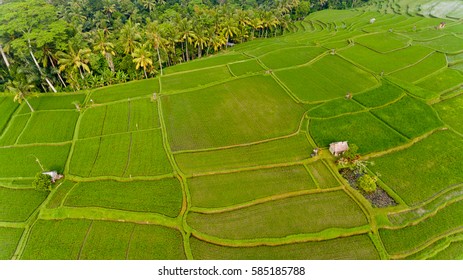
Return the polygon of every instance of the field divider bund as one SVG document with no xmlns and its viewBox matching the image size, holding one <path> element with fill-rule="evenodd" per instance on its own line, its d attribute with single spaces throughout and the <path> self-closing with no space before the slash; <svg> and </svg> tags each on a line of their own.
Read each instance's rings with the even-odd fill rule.
<svg viewBox="0 0 463 280">
<path fill-rule="evenodd" d="M 187 224 L 187 215 L 191 206 L 191 195 L 188 186 L 186 176 L 178 166 L 169 143 L 168 136 L 163 114 L 161 98 L 158 102 L 158 110 L 159 120 L 161 127 L 163 143 L 163 147 L 174 171 L 178 177 L 181 184 L 182 192 L 182 205 L 180 213 L 178 217 L 180 220 L 178 230 L 182 233 L 183 247 L 186 258 L 190 260 L 194 259 L 189 241 L 191 233 Z"/>
<path fill-rule="evenodd" d="M 92 220 L 89 225 L 87 229 L 86 234 L 82 242 L 77 256 L 77 260 L 80 260 L 81 258 L 82 252 L 87 240 L 90 233 L 92 229 L 94 220 Z"/>
<path fill-rule="evenodd" d="M 426 133 L 420 136 L 410 139 L 407 143 L 388 149 L 383 151 L 375 152 L 364 155 L 361 157 L 363 160 L 367 160 L 373 158 L 379 157 L 387 154 L 399 151 L 404 150 L 425 139 L 434 133 L 438 131 L 442 131 L 443 130 L 442 126 L 441 128 L 437 128 Z"/>
<path fill-rule="evenodd" d="M 463 234 L 454 234 L 456 235 L 451 235 L 441 239 L 437 241 L 421 251 L 418 252 L 411 255 L 409 255 L 405 258 L 411 257 L 409 256 L 418 255 L 413 259 L 418 259 L 422 260 L 429 259 L 448 248 L 451 244 L 455 242 L 459 242 L 463 241 Z M 444 242 L 440 243 L 438 242 L 441 241 L 444 240 Z"/>
<path fill-rule="evenodd" d="M 216 208 L 212 208 L 198 207 L 193 206 L 189 209 L 192 212 L 204 214 L 216 214 L 230 212 L 250 207 L 251 206 L 262 204 L 294 197 L 307 195 L 314 194 L 332 192 L 343 190 L 343 187 L 334 187 L 336 188 L 323 189 L 303 190 L 278 194 L 273 195 L 238 204 Z"/>
<path fill-rule="evenodd" d="M 42 209 L 39 215 L 39 219 L 48 220 L 82 219 L 89 220 L 109 221 L 120 222 L 125 222 L 139 224 L 151 224 L 163 226 L 179 230 L 179 217 L 174 218 L 166 216 L 162 214 L 151 212 L 142 212 L 96 207 L 75 207 L 65 206 L 53 209 Z"/>
<path fill-rule="evenodd" d="M 132 238 L 133 240 L 133 235 L 135 231 L 136 225 L 134 224 L 132 228 L 132 229 L 128 242 L 126 251 L 125 255 L 125 259 L 128 260 L 129 255 L 131 246 Z"/>
<path fill-rule="evenodd" d="M 14 144 L 15 145 L 17 145 L 19 140 L 26 130 L 34 114 L 34 112 L 32 112 L 31 111 L 30 116 L 27 121 L 22 130 L 18 135 Z"/>
<path fill-rule="evenodd" d="M 319 232 L 290 235 L 283 237 L 266 238 L 248 239 L 226 239 L 209 235 L 191 228 L 192 236 L 200 240 L 222 246 L 233 247 L 246 247 L 269 246 L 273 246 L 288 245 L 296 243 L 314 242 L 321 241 L 325 241 L 343 237 L 347 237 L 366 234 L 370 231 L 368 224 L 363 226 L 348 228 L 329 228 Z"/>
<path fill-rule="evenodd" d="M 169 178 L 174 178 L 176 177 L 174 173 L 166 173 L 168 174 L 163 174 L 155 176 L 133 176 L 129 177 L 107 176 L 84 177 L 83 177 L 76 175 L 70 174 L 66 175 L 66 179 L 76 182 L 86 182 L 103 181 L 107 181 L 109 180 L 119 182 L 145 181 L 156 181 Z"/>
<path fill-rule="evenodd" d="M 462 233 L 463 233 L 463 226 L 460 227 L 456 228 L 455 228 L 444 233 L 437 235 L 416 247 L 410 250 L 399 252 L 401 253 L 390 254 L 391 259 L 395 260 L 399 259 L 403 259 L 409 256 L 420 252 L 431 246 L 435 243 L 445 238 Z"/>
<path fill-rule="evenodd" d="M 0 227 L 13 228 L 19 228 L 24 229 L 26 227 L 27 223 L 28 222 L 12 222 L 0 221 Z"/>
<path fill-rule="evenodd" d="M 173 151 L 171 152 L 174 156 L 178 154 L 193 153 L 209 152 L 216 151 L 231 149 L 243 147 L 248 147 L 250 146 L 262 144 L 274 141 L 276 141 L 293 137 L 298 135 L 299 133 L 299 129 L 293 133 L 290 134 L 268 139 L 260 140 L 258 141 L 232 145 L 219 147 L 215 148 L 207 148 L 191 150 L 185 150 Z"/>
</svg>

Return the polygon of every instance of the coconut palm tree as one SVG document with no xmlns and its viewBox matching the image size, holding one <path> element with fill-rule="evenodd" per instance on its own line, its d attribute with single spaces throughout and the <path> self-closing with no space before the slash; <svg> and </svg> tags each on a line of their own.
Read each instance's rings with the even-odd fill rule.
<svg viewBox="0 0 463 280">
<path fill-rule="evenodd" d="M 136 48 L 132 54 L 134 64 L 135 62 L 137 71 L 141 66 L 143 68 L 144 72 L 145 78 L 149 78 L 147 76 L 146 68 L 153 65 L 153 60 L 151 59 L 152 55 L 148 48 L 148 42 Z"/>
<path fill-rule="evenodd" d="M 229 39 L 239 32 L 236 21 L 232 18 L 228 18 L 222 25 L 221 32 L 226 39 L 226 48 L 228 47 Z"/>
<path fill-rule="evenodd" d="M 133 23 L 131 19 L 129 19 L 123 27 L 120 32 L 120 36 L 119 39 L 122 46 L 124 50 L 124 53 L 127 54 L 133 53 L 138 41 L 142 38 L 141 37 L 139 30 L 139 24 L 137 23 Z"/>
<path fill-rule="evenodd" d="M 60 72 L 66 69 L 71 69 L 71 71 L 79 71 L 81 78 L 84 79 L 83 71 L 90 72 L 89 63 L 91 52 L 89 48 L 80 49 L 76 52 L 70 44 L 68 53 L 60 51 L 57 52 L 56 55 L 58 58 L 58 64 L 60 65 L 59 70 Z"/>
<path fill-rule="evenodd" d="M 192 29 L 192 22 L 186 18 L 183 19 L 182 18 L 178 24 L 178 28 L 180 31 L 180 36 L 178 40 L 180 42 L 184 42 L 185 44 L 185 48 L 186 60 L 189 61 L 189 56 L 188 45 L 192 43 L 196 36 L 196 35 Z"/>
<path fill-rule="evenodd" d="M 165 49 L 165 40 L 161 35 L 161 30 L 160 26 L 157 21 L 153 21 L 155 22 L 150 22 L 147 24 L 146 31 L 146 35 L 148 39 L 149 39 L 152 45 L 156 50 L 157 53 L 161 76 L 163 75 L 162 61 L 160 51 L 160 49 Z"/>
<path fill-rule="evenodd" d="M 32 113 L 35 111 L 29 102 L 28 103 L 27 97 L 35 86 L 31 83 L 31 81 L 25 79 L 21 79 L 16 81 L 14 80 L 10 80 L 6 85 L 6 89 L 10 92 L 14 93 L 14 100 L 15 102 L 22 103 L 24 100 L 30 109 Z"/>
<path fill-rule="evenodd" d="M 198 58 L 201 58 L 203 48 L 208 45 L 208 38 L 207 31 L 201 26 L 197 26 L 195 29 L 195 34 L 196 34 L 194 42 L 194 46 L 197 47 L 198 53 Z"/>
<path fill-rule="evenodd" d="M 112 72 L 116 72 L 115 71 L 113 60 L 113 56 L 115 56 L 114 45 L 113 43 L 109 42 L 107 36 L 104 31 L 104 30 L 99 29 L 96 34 L 96 38 L 93 42 L 93 50 L 100 53 L 104 56 L 107 61 L 108 65 Z"/>
</svg>

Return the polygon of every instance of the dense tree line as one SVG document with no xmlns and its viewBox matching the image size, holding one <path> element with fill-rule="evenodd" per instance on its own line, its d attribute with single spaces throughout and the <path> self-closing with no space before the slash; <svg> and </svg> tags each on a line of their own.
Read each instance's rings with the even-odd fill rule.
<svg viewBox="0 0 463 280">
<path fill-rule="evenodd" d="M 172 65 L 215 53 L 236 43 L 240 43 L 260 37 L 278 36 L 285 33 L 291 26 L 294 21 L 302 19 L 313 11 L 328 8 L 349 8 L 361 4 L 365 0 L 181 0 L 4 0 L 0 7 L 0 91 L 9 90 L 17 93 L 20 99 L 22 94 L 31 90 L 42 91 L 67 91 L 78 90 L 162 75 L 164 67 Z"/>
</svg>

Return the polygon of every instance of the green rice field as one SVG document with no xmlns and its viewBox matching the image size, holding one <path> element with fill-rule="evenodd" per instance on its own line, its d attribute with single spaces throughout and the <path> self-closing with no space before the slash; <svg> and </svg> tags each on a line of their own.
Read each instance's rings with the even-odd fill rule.
<svg viewBox="0 0 463 280">
<path fill-rule="evenodd" d="M 279 260 L 462 259 L 463 240 L 463 31 L 461 24 L 463 9 L 456 8 L 454 0 L 442 1 L 376 0 L 356 9 L 315 11 L 303 20 L 291 23 L 283 35 L 270 38 L 243 38 L 246 42 L 230 46 L 216 54 L 167 67 L 157 77 L 71 93 L 35 93 L 27 97 L 34 111 L 25 103 L 13 102 L 13 94 L 0 94 L 0 260 Z M 371 175 L 377 176 L 379 189 L 370 196 L 339 174 L 342 163 L 329 150 L 330 144 L 339 141 L 358 146 L 360 165 Z M 50 192 L 40 192 L 31 185 L 38 172 L 56 171 L 65 176 L 53 184 Z M 447 23 L 446 28 L 436 28 L 442 20 Z M 237 36 L 229 40 L 237 44 Z"/>
</svg>

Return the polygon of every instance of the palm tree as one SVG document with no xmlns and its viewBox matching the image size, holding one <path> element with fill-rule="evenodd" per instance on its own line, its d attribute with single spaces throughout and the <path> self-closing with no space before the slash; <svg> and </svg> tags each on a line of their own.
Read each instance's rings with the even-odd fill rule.
<svg viewBox="0 0 463 280">
<path fill-rule="evenodd" d="M 270 11 L 266 11 L 262 13 L 262 25 L 265 30 L 265 38 L 269 37 L 268 36 L 268 31 L 274 28 L 278 24 L 278 20 L 274 13 Z"/>
<path fill-rule="evenodd" d="M 15 94 L 14 97 L 14 101 L 20 103 L 22 103 L 24 100 L 30 109 L 32 113 L 35 111 L 27 99 L 27 95 L 29 95 L 31 90 L 35 87 L 29 80 L 26 80 L 22 79 L 17 81 L 11 80 L 6 84 L 6 89 L 11 92 Z"/>
<path fill-rule="evenodd" d="M 257 17 L 255 17 L 251 19 L 249 25 L 253 28 L 252 39 L 254 38 L 254 33 L 257 32 L 259 33 L 259 30 L 263 28 L 262 21 L 259 17 L 255 16 Z"/>
<path fill-rule="evenodd" d="M 144 8 L 148 10 L 151 15 L 151 12 L 155 9 L 157 0 L 141 0 L 141 4 L 142 4 Z"/>
<path fill-rule="evenodd" d="M 147 24 L 146 31 L 146 35 L 148 39 L 149 39 L 153 46 L 156 50 L 161 74 L 161 77 L 163 74 L 162 61 L 160 53 L 160 48 L 164 49 L 164 45 L 165 41 L 162 37 L 161 34 L 161 30 L 159 25 L 158 22 L 154 21 L 155 22 L 150 22 Z"/>
<path fill-rule="evenodd" d="M 110 42 L 109 41 L 106 35 L 102 29 L 98 30 L 96 36 L 96 40 L 94 40 L 93 47 L 94 51 L 100 52 L 105 58 L 107 61 L 108 65 L 112 72 L 115 72 L 114 65 L 112 57 L 116 54 L 114 50 L 114 44 Z"/>
<path fill-rule="evenodd" d="M 195 34 L 196 34 L 194 42 L 194 46 L 197 47 L 198 51 L 198 58 L 201 58 L 203 48 L 208 45 L 208 40 L 207 31 L 201 26 L 197 26 L 199 27 L 195 28 Z"/>
<path fill-rule="evenodd" d="M 136 70 L 137 70 L 141 67 L 143 67 L 145 78 L 149 78 L 147 76 L 146 68 L 153 65 L 153 62 L 151 58 L 152 57 L 152 53 L 148 50 L 148 43 L 145 43 L 139 47 L 135 48 L 134 52 L 132 53 L 133 61 L 136 65 Z"/>
<path fill-rule="evenodd" d="M 192 30 L 192 22 L 185 18 L 179 21 L 178 27 L 180 31 L 180 35 L 179 42 L 185 42 L 185 48 L 186 60 L 189 61 L 189 57 L 188 44 L 192 44 L 193 40 L 195 39 L 196 35 Z"/>
<path fill-rule="evenodd" d="M 138 29 L 139 25 L 138 23 L 133 23 L 131 19 L 129 19 L 126 23 L 121 30 L 119 40 L 124 49 L 124 53 L 127 54 L 133 53 L 138 41 L 142 38 L 141 37 Z"/>
<path fill-rule="evenodd" d="M 229 41 L 230 37 L 233 37 L 233 35 L 237 34 L 239 30 L 238 31 L 237 25 L 234 19 L 233 18 L 229 18 L 223 23 L 222 27 L 221 32 L 224 36 L 226 39 L 226 48 L 227 48 Z"/>
<path fill-rule="evenodd" d="M 55 54 L 58 58 L 58 64 L 60 65 L 59 70 L 60 72 L 66 69 L 71 69 L 74 71 L 78 70 L 82 79 L 84 79 L 83 73 L 82 71 L 90 72 L 89 65 L 88 67 L 91 51 L 89 48 L 80 49 L 76 52 L 70 44 L 68 53 L 66 53 L 59 51 Z"/>
</svg>

